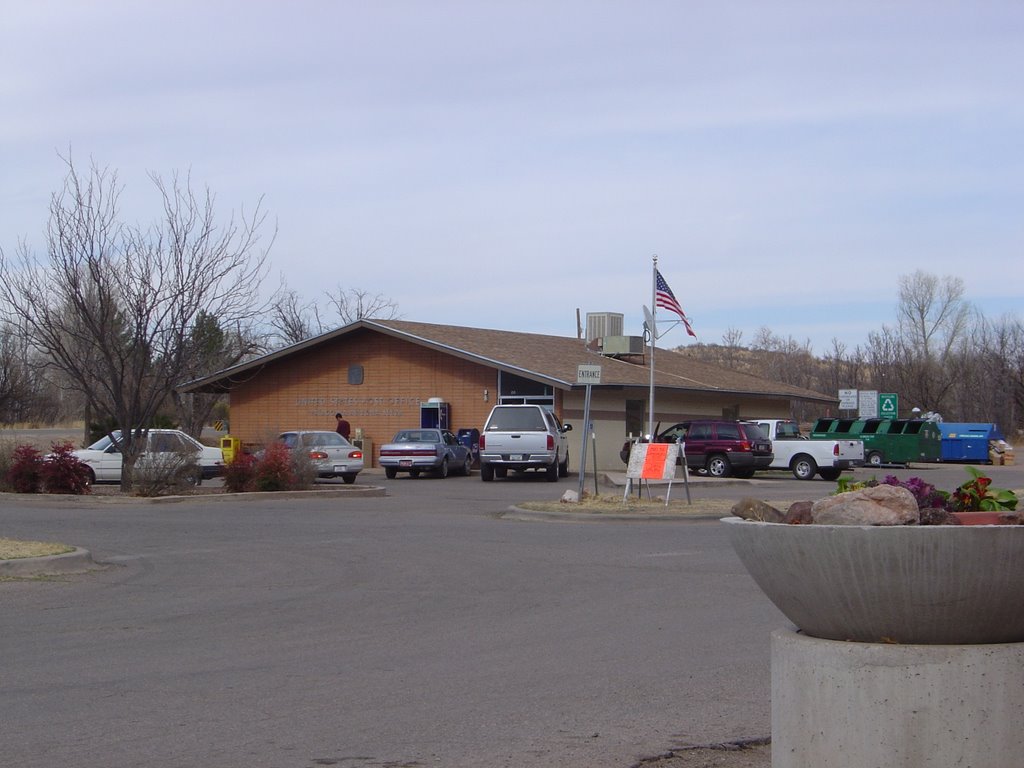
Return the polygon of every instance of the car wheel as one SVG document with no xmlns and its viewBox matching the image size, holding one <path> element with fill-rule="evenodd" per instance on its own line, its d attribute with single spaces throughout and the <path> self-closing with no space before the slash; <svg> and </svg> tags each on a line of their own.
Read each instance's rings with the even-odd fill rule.
<svg viewBox="0 0 1024 768">
<path fill-rule="evenodd" d="M 825 481 L 835 481 L 840 477 L 841 473 L 840 469 L 833 468 L 819 468 L 818 473 Z"/>
<path fill-rule="evenodd" d="M 546 469 L 546 480 L 549 482 L 554 482 L 558 480 L 559 476 L 559 467 L 557 455 L 549 466 Z"/>
<path fill-rule="evenodd" d="M 558 468 L 559 476 L 563 478 L 569 476 L 569 457 L 567 451 L 564 461 L 560 463 Z"/>
<path fill-rule="evenodd" d="M 724 478 L 730 476 L 732 470 L 730 462 L 726 456 L 719 454 L 715 454 L 708 458 L 706 466 L 707 472 L 711 477 Z"/>
<path fill-rule="evenodd" d="M 414 469 L 409 471 L 409 473 L 410 477 L 414 478 L 418 478 L 420 475 L 420 470 Z"/>
<path fill-rule="evenodd" d="M 472 470 L 472 465 L 473 461 L 471 455 L 467 455 L 463 464 L 461 472 L 463 476 L 471 476 Z"/>
<path fill-rule="evenodd" d="M 790 468 L 796 479 L 807 481 L 813 479 L 817 471 L 817 466 L 815 461 L 810 456 L 804 455 L 797 455 L 791 462 Z"/>
<path fill-rule="evenodd" d="M 494 469 L 492 465 L 488 464 L 481 464 L 480 468 L 481 476 L 482 481 L 487 482 L 494 480 Z"/>
<path fill-rule="evenodd" d="M 397 469 L 393 467 L 385 467 L 385 475 L 387 479 L 395 479 L 397 475 Z"/>
<path fill-rule="evenodd" d="M 866 461 L 869 465 L 877 467 L 883 463 L 883 457 L 880 451 L 871 451 L 866 457 Z"/>
<path fill-rule="evenodd" d="M 87 485 L 91 486 L 96 483 L 96 478 L 95 473 L 92 468 L 87 468 L 87 474 L 86 479 Z"/>
<path fill-rule="evenodd" d="M 449 464 L 446 456 L 442 461 L 442 462 L 437 472 L 438 478 L 447 478 L 449 474 Z"/>
<path fill-rule="evenodd" d="M 343 474 L 342 478 L 345 484 L 353 484 L 356 479 L 356 474 Z"/>
</svg>

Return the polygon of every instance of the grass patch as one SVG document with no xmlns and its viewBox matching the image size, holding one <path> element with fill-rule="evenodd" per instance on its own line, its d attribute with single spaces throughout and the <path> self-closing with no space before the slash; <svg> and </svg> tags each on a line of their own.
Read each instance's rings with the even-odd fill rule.
<svg viewBox="0 0 1024 768">
<path fill-rule="evenodd" d="M 16 559 L 57 555 L 72 552 L 75 548 L 64 544 L 51 542 L 25 541 L 4 538 L 0 538 L 0 560 L 7 559 Z"/>
</svg>

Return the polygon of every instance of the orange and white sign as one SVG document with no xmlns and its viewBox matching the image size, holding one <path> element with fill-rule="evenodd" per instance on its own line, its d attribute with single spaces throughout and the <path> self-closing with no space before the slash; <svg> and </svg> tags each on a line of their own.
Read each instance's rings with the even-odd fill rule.
<svg viewBox="0 0 1024 768">
<path fill-rule="evenodd" d="M 675 478 L 676 466 L 680 448 L 679 444 L 673 443 L 638 443 L 631 446 L 629 460 L 626 474 L 628 479 L 659 480 L 670 481 Z"/>
</svg>

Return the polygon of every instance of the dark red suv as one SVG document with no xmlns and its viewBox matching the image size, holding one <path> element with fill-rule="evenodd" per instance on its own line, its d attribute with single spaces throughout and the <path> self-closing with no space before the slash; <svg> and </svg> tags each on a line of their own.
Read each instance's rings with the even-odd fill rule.
<svg viewBox="0 0 1024 768">
<path fill-rule="evenodd" d="M 707 419 L 685 421 L 658 432 L 655 442 L 684 442 L 687 466 L 690 470 L 705 471 L 709 476 L 751 478 L 755 471 L 767 469 L 773 460 L 772 445 L 756 425 L 740 421 Z M 629 443 L 623 447 L 623 460 L 628 461 Z"/>
</svg>

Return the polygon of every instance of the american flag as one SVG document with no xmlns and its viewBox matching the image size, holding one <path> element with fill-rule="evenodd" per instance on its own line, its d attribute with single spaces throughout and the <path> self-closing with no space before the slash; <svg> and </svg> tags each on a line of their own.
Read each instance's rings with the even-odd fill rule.
<svg viewBox="0 0 1024 768">
<path fill-rule="evenodd" d="M 677 314 L 682 321 L 689 335 L 697 339 L 697 337 L 691 326 L 687 317 L 661 273 L 656 268 L 656 284 L 655 299 L 656 307 L 661 307 L 669 310 Z"/>
</svg>

